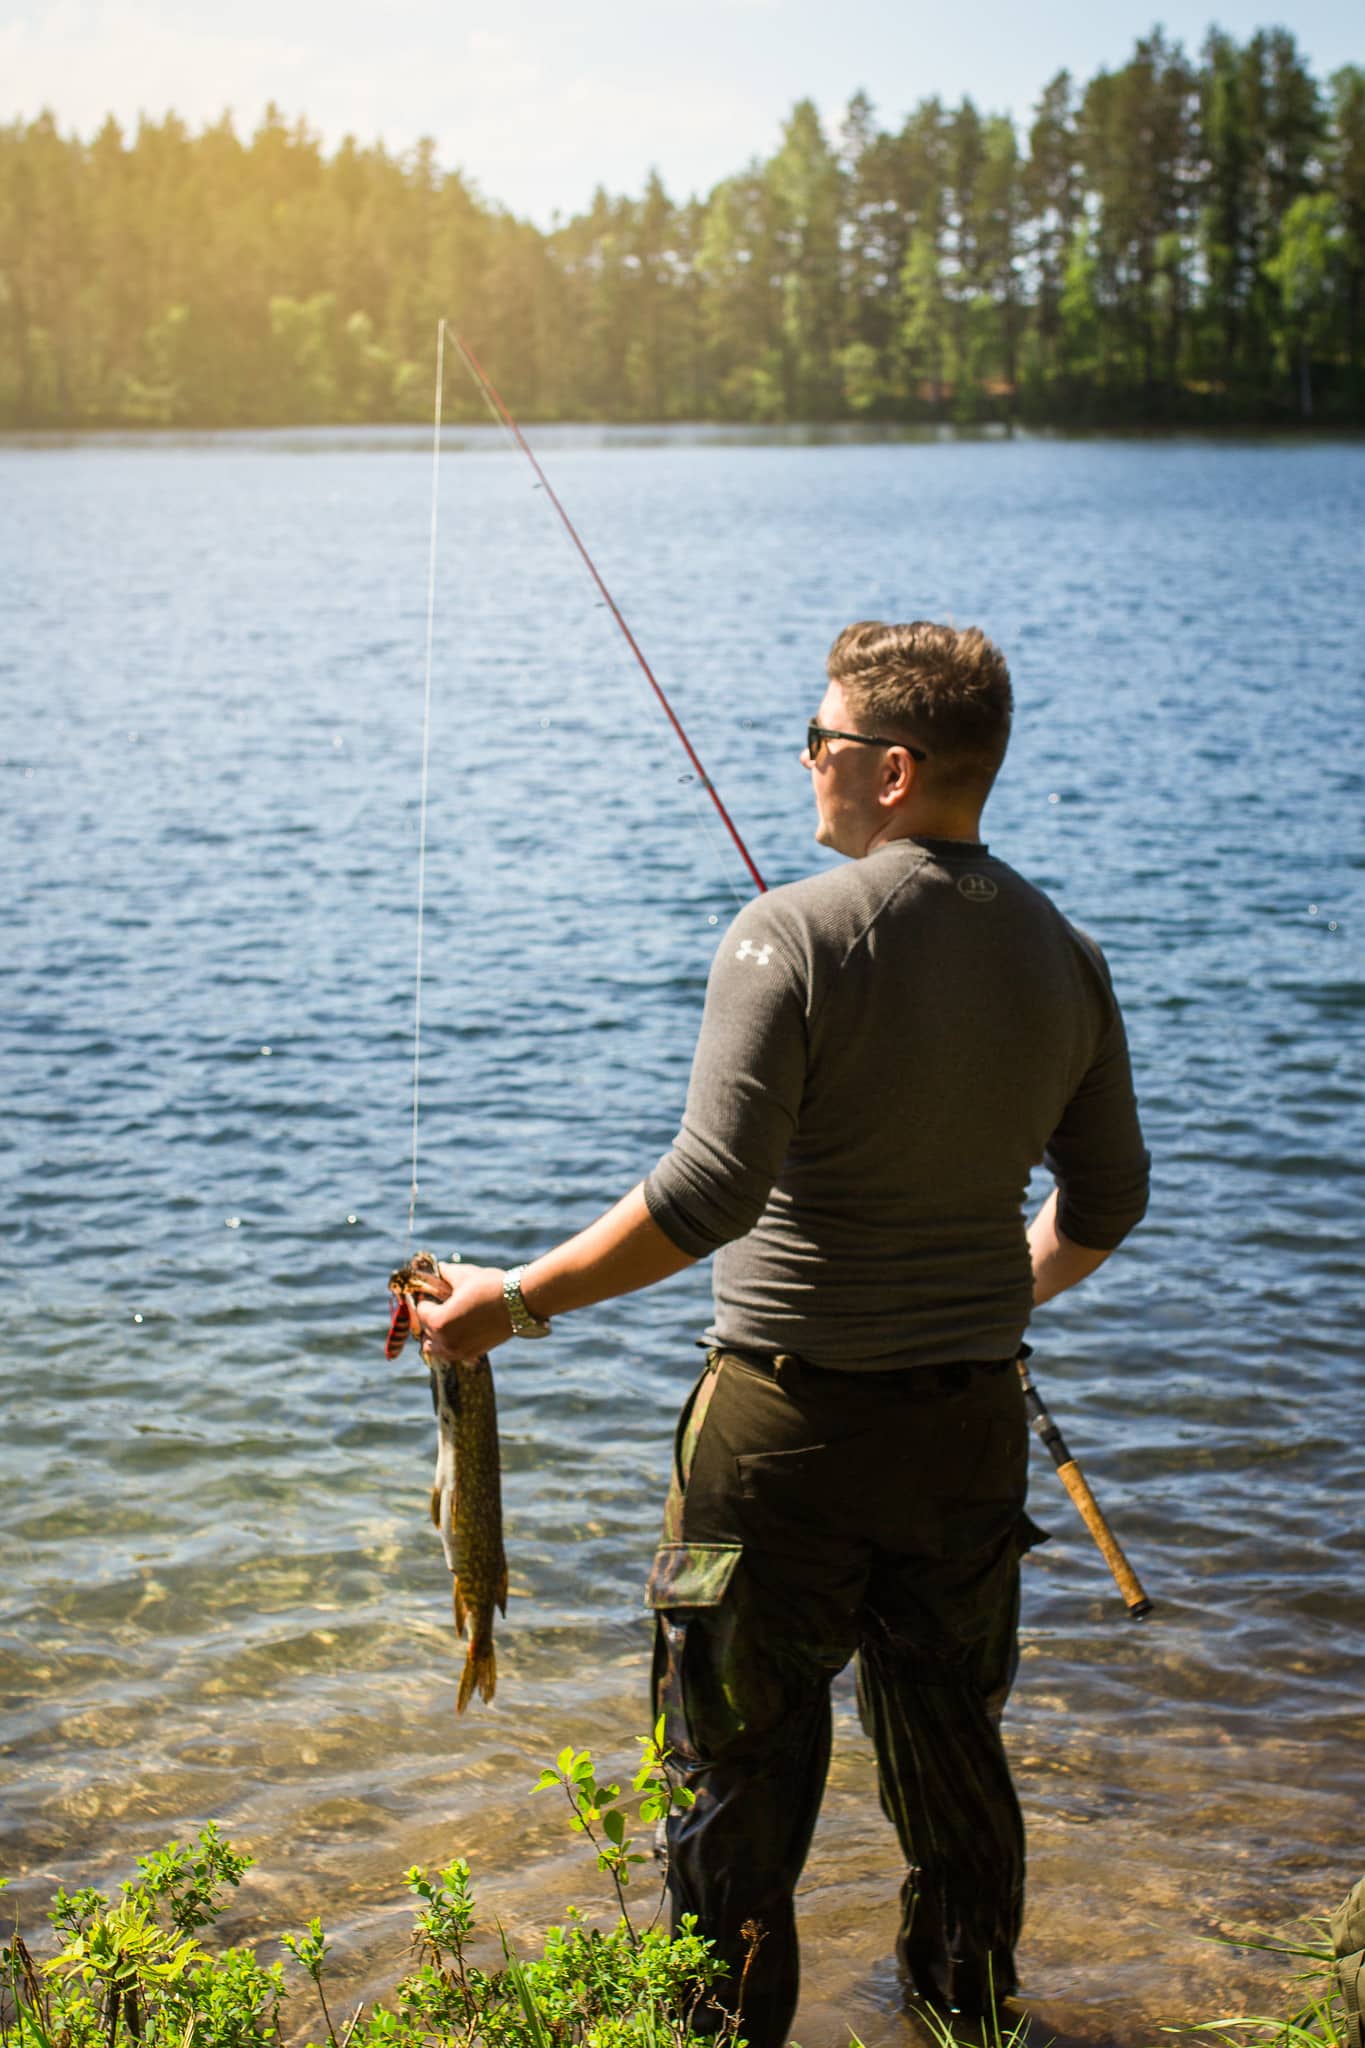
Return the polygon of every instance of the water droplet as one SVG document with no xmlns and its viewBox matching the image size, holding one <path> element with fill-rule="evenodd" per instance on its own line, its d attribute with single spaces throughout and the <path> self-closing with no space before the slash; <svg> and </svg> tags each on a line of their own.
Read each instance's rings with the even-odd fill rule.
<svg viewBox="0 0 1365 2048">
<path fill-rule="evenodd" d="M 142 1314 L 139 1312 L 135 1312 L 132 1318 L 135 1324 L 142 1324 L 144 1319 Z"/>
<path fill-rule="evenodd" d="M 1051 792 L 1048 796 L 1047 802 L 1051 805 L 1056 805 L 1060 803 L 1060 794 L 1056 792 Z"/>
<path fill-rule="evenodd" d="M 347 1214 L 346 1221 L 348 1225 L 355 1225 L 358 1221 L 356 1214 Z"/>
<path fill-rule="evenodd" d="M 714 914 L 708 915 L 708 925 L 715 926 L 718 922 L 718 917 Z"/>
<path fill-rule="evenodd" d="M 551 720 L 547 715 L 540 719 L 540 724 L 543 730 L 550 728 Z"/>
<path fill-rule="evenodd" d="M 225 1219 L 225 1224 L 227 1228 L 235 1230 L 240 1227 L 241 1219 L 237 1216 L 231 1216 Z"/>
<path fill-rule="evenodd" d="M 261 1056 L 268 1057 L 272 1055 L 272 1048 L 268 1045 L 262 1045 L 259 1050 Z"/>
<path fill-rule="evenodd" d="M 1334 920 L 1329 920 L 1328 927 L 1329 931 L 1336 931 L 1338 928 L 1338 922 Z"/>
<path fill-rule="evenodd" d="M 1315 902 L 1308 906 L 1308 914 L 1311 916 L 1317 916 L 1319 907 Z"/>
</svg>

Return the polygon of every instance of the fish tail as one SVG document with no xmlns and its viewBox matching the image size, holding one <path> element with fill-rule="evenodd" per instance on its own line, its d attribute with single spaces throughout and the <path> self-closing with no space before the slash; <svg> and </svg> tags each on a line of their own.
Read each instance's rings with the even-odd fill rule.
<svg viewBox="0 0 1365 2048">
<path fill-rule="evenodd" d="M 476 1687 L 485 1703 L 493 1699 L 496 1687 L 496 1659 L 491 1633 L 481 1636 L 475 1635 L 471 1640 L 461 1677 L 457 1700 L 457 1712 L 462 1713 Z"/>
</svg>

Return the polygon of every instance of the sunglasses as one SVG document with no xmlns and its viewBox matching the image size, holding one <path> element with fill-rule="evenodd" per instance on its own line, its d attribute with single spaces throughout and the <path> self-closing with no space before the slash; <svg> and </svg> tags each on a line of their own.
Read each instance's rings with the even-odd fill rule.
<svg viewBox="0 0 1365 2048">
<path fill-rule="evenodd" d="M 879 736 L 847 732 L 825 727 L 813 721 L 807 726 L 806 750 L 812 763 L 816 763 L 825 741 L 837 738 L 849 740 L 859 743 L 886 746 L 900 746 L 917 761 L 922 762 L 929 758 L 924 750 L 906 741 Z"/>
</svg>

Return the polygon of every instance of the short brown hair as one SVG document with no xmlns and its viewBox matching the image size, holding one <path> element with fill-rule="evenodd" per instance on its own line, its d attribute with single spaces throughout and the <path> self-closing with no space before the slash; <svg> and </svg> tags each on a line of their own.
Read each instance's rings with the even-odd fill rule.
<svg viewBox="0 0 1365 2048">
<path fill-rule="evenodd" d="M 896 624 L 864 620 L 846 627 L 834 642 L 826 663 L 828 677 L 843 688 L 856 715 L 871 729 L 921 744 L 929 755 L 925 775 L 946 788 L 972 788 L 984 796 L 993 782 L 1008 746 L 1013 702 L 1008 667 L 1001 652 L 983 632 L 924 621 Z"/>
</svg>

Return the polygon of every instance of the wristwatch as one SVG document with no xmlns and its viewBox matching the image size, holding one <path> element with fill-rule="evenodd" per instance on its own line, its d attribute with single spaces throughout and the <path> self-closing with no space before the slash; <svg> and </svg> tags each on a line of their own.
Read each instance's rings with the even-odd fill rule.
<svg viewBox="0 0 1365 2048">
<path fill-rule="evenodd" d="M 513 1334 L 518 1337 L 534 1339 L 547 1336 L 551 1330 L 551 1322 L 536 1317 L 528 1308 L 521 1291 L 521 1281 L 526 1266 L 522 1265 L 507 1270 L 504 1274 L 502 1286 L 503 1298 L 509 1313 Z"/>
</svg>

